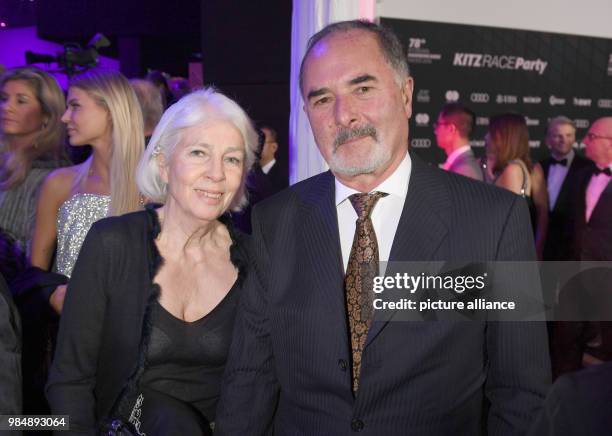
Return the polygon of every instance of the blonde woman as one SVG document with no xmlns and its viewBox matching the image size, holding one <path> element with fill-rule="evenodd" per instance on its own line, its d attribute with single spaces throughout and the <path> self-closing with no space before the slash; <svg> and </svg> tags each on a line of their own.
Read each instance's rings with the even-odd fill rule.
<svg viewBox="0 0 612 436">
<path fill-rule="evenodd" d="M 26 247 L 32 236 L 35 219 L 37 197 L 43 181 L 48 174 L 62 163 L 65 130 L 60 120 L 65 108 L 64 96 L 55 79 L 45 72 L 36 67 L 10 69 L 0 77 L 0 230 L 3 234 L 6 253 L 10 252 L 9 256 L 0 258 L 1 266 L 7 266 L 7 262 L 19 259 L 25 260 Z"/>
<path fill-rule="evenodd" d="M 49 175 L 43 185 L 37 211 L 35 234 L 33 238 L 31 264 L 46 270 L 50 268 L 54 251 L 57 247 L 55 271 L 70 277 L 86 233 L 94 222 L 104 217 L 124 214 L 142 208 L 135 180 L 135 169 L 144 149 L 143 120 L 138 101 L 127 79 L 117 71 L 92 70 L 75 78 L 70 84 L 67 100 L 67 109 L 61 119 L 66 125 L 70 144 L 74 146 L 92 145 L 92 156 L 82 164 L 57 170 Z M 62 284 L 51 294 L 50 303 L 57 312 L 61 312 L 66 287 Z"/>
</svg>

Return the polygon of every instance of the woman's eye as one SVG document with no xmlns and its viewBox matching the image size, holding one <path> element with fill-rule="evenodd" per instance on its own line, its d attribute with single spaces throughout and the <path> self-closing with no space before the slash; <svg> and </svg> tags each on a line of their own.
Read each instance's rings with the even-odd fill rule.
<svg viewBox="0 0 612 436">
<path fill-rule="evenodd" d="M 234 157 L 227 157 L 226 160 L 229 163 L 236 165 L 240 165 L 242 161 L 240 158 Z"/>
</svg>

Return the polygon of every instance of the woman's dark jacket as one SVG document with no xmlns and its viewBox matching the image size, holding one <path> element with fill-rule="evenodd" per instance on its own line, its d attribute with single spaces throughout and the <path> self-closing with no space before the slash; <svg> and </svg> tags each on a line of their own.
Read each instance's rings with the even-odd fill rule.
<svg viewBox="0 0 612 436">
<path fill-rule="evenodd" d="M 86 237 L 69 284 L 60 324 L 58 343 L 46 390 L 53 414 L 70 414 L 70 430 L 76 432 L 93 433 L 100 422 L 114 413 L 120 399 L 134 387 L 142 374 L 150 330 L 150 311 L 159 294 L 159 287 L 151 282 L 162 262 L 154 242 L 160 230 L 156 212 L 150 207 L 143 211 L 105 219 L 94 224 Z M 239 267 L 239 281 L 243 280 L 246 254 L 242 235 L 236 235 L 228 224 L 229 220 L 222 217 L 222 221 L 227 225 L 234 242 L 230 250 L 232 262 Z"/>
</svg>

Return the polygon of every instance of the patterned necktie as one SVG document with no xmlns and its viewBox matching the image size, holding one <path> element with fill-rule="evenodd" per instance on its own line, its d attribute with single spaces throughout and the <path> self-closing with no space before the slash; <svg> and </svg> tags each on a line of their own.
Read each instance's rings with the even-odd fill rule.
<svg viewBox="0 0 612 436">
<path fill-rule="evenodd" d="M 373 314 L 373 278 L 379 274 L 379 259 L 377 239 L 370 216 L 376 202 L 387 193 L 375 192 L 371 194 L 353 194 L 349 198 L 358 216 L 354 239 L 349 258 L 345 279 L 345 293 L 352 351 L 352 371 L 353 393 L 358 391 L 362 354 Z"/>
</svg>

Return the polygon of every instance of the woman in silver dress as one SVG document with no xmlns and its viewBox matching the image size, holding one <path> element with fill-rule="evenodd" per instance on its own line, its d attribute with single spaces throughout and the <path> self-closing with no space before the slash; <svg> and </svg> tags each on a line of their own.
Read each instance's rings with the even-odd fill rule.
<svg viewBox="0 0 612 436">
<path fill-rule="evenodd" d="M 57 246 L 55 271 L 70 277 L 83 241 L 89 229 L 94 222 L 107 216 L 119 215 L 142 208 L 139 194 L 135 181 L 135 168 L 144 150 L 143 118 L 138 100 L 127 79 L 117 71 L 93 70 L 76 77 L 70 84 L 67 100 L 67 109 L 61 119 L 66 125 L 70 144 L 74 146 L 92 145 L 92 156 L 82 164 L 53 171 L 44 182 L 38 204 L 35 231 L 32 245 L 31 264 L 48 271 Z M 56 287 L 49 300 L 52 307 L 60 314 L 63 303 L 66 285 Z"/>
</svg>

